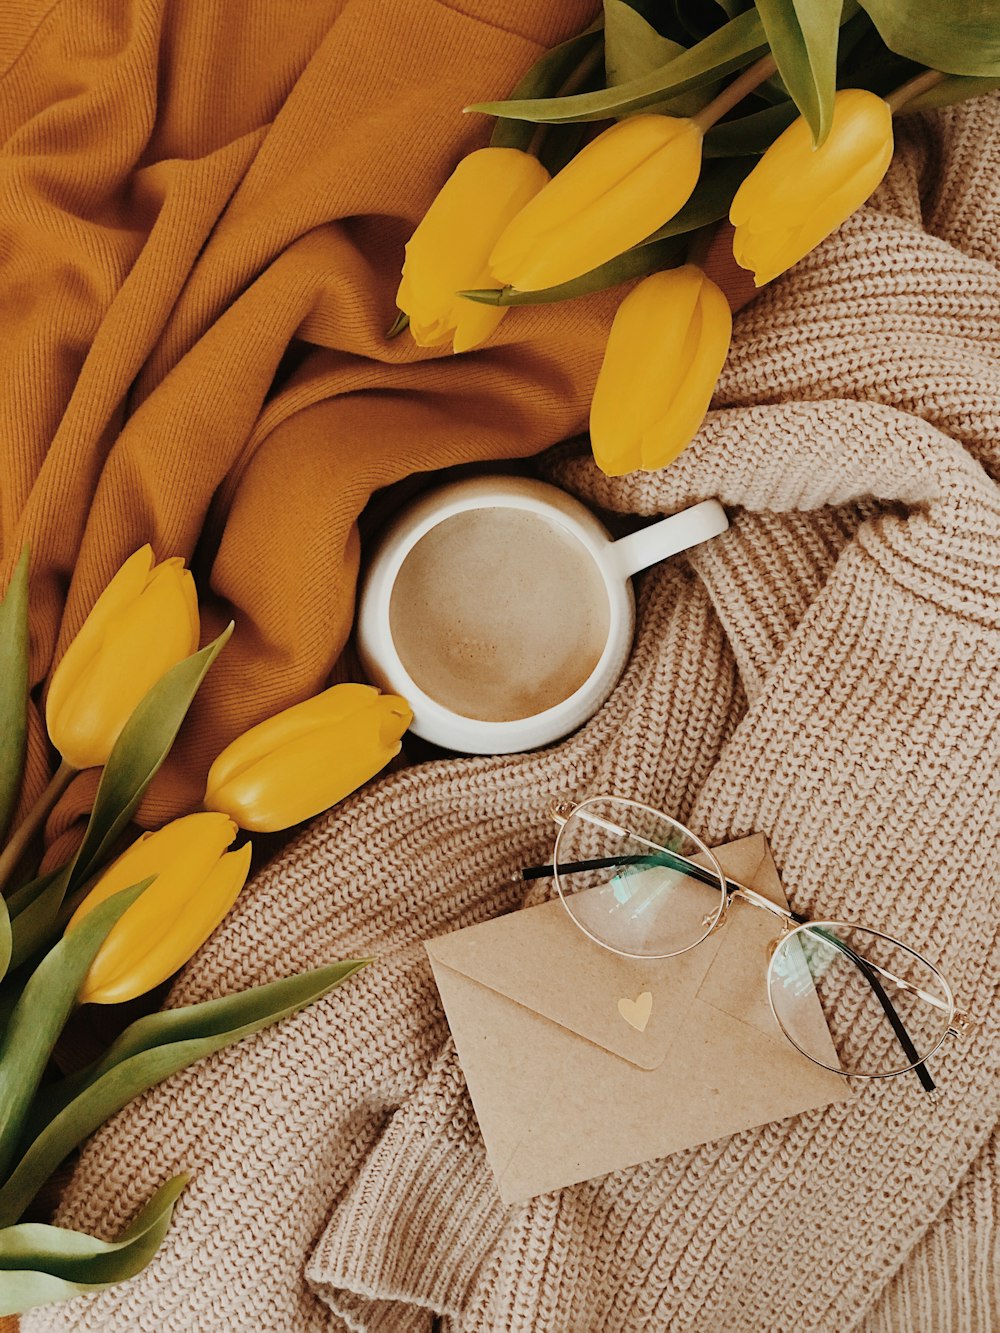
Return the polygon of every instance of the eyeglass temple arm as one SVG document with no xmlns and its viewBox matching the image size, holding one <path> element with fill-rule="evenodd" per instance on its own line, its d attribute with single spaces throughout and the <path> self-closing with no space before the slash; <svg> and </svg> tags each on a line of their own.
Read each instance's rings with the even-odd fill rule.
<svg viewBox="0 0 1000 1333">
<path fill-rule="evenodd" d="M 823 938 L 840 950 L 856 965 L 877 998 L 907 1058 L 912 1064 L 923 1089 L 930 1094 L 936 1091 L 936 1085 L 925 1064 L 920 1061 L 914 1045 L 896 1009 L 872 968 L 845 943 L 827 932 L 820 932 Z M 642 854 L 625 857 L 600 858 L 570 864 L 561 868 L 560 874 L 571 874 L 587 870 L 604 869 L 625 864 L 668 864 L 713 887 L 719 882 L 714 874 L 686 858 L 665 851 L 658 854 Z M 524 881 L 553 876 L 556 868 L 551 865 L 524 868 L 519 874 Z M 799 924 L 807 924 L 809 918 L 790 910 L 789 917 Z M 726 878 L 725 885 L 728 893 L 735 893 L 743 887 Z"/>
<path fill-rule="evenodd" d="M 846 944 L 831 933 L 813 928 L 823 939 L 831 943 L 855 964 L 870 986 L 879 1002 L 905 1054 L 925 1091 L 931 1093 L 936 1092 L 936 1085 L 925 1064 L 921 1061 L 910 1037 L 896 1009 L 872 967 L 859 955 Z"/>
</svg>

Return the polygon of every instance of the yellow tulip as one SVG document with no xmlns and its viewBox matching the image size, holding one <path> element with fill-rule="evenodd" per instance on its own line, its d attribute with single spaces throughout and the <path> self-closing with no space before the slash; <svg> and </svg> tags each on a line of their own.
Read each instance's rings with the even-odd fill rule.
<svg viewBox="0 0 1000 1333">
<path fill-rule="evenodd" d="M 619 476 L 638 469 L 653 470 L 670 463 L 692 439 L 701 424 L 729 348 L 733 320 L 728 303 L 720 289 L 696 266 L 687 266 L 655 274 L 640 282 L 621 304 L 614 320 L 592 402 L 590 430 L 595 461 L 608 476 Z"/>
<path fill-rule="evenodd" d="M 700 175 L 703 131 L 691 120 L 653 114 L 637 115 L 613 125 L 581 150 L 510 223 L 491 252 L 490 266 L 495 278 L 520 290 L 531 291 L 561 284 L 592 270 L 645 239 L 678 212 L 690 196 Z"/>
<path fill-rule="evenodd" d="M 824 145 L 815 149 L 809 124 L 801 117 L 778 137 L 740 186 L 731 204 L 730 219 L 735 227 L 734 256 L 742 267 L 753 272 L 758 287 L 772 280 L 800 260 L 847 219 L 871 195 L 884 176 L 893 155 L 892 113 L 885 100 L 862 89 L 846 89 L 836 93 L 831 128 Z"/>
<path fill-rule="evenodd" d="M 193 579 L 179 557 L 155 565 L 151 547 L 146 544 L 125 561 L 97 601 L 53 673 L 46 704 L 46 720 L 50 738 L 68 765 L 77 770 L 104 764 L 126 722 L 145 694 L 168 670 L 197 649 L 200 631 L 197 596 Z"/>
<path fill-rule="evenodd" d="M 239 833 L 236 824 L 223 814 L 203 812 L 177 819 L 156 832 L 144 834 L 105 871 L 71 918 L 68 931 L 95 907 L 114 894 L 151 876 L 157 877 L 114 925 L 91 965 L 79 997 L 81 1002 L 106 1004 L 123 1002 L 142 994 L 168 978 L 192 956 L 224 918 L 245 883 L 250 868 L 251 848 L 249 844 L 230 854 L 225 851 Z"/>
<path fill-rule="evenodd" d="M 401 697 L 382 694 L 372 686 L 342 683 L 255 726 L 231 743 L 218 757 L 210 769 L 204 803 L 207 809 L 225 812 L 243 828 L 269 833 L 288 828 L 334 805 L 380 771 L 401 750 L 401 738 L 412 720 L 411 710 Z"/>
<path fill-rule="evenodd" d="M 475 151 L 462 160 L 442 188 L 408 242 L 396 304 L 409 316 L 411 333 L 418 346 L 429 347 L 452 341 L 455 353 L 477 347 L 494 332 L 506 312 L 505 308 L 482 304 L 458 295 L 459 291 L 498 287 L 489 272 L 488 257 L 497 237 L 516 214 L 549 180 L 548 173 L 535 157 L 514 148 L 487 148 Z"/>
</svg>

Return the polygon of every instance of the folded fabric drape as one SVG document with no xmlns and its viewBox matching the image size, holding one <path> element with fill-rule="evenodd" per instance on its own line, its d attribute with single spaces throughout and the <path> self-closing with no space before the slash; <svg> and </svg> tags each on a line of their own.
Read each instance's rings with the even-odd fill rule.
<svg viewBox="0 0 1000 1333">
<path fill-rule="evenodd" d="M 529 455 L 583 428 L 616 296 L 508 316 L 489 349 L 464 358 L 418 351 L 407 334 L 387 343 L 405 239 L 460 156 L 487 138 L 492 122 L 460 111 L 474 97 L 504 94 L 544 48 L 587 26 L 595 0 L 467 0 L 127 0 L 8 0 L 0 17 L 0 550 L 5 574 L 26 540 L 32 551 L 32 681 L 43 682 L 111 573 L 140 544 L 191 559 L 203 594 L 205 639 L 234 617 L 236 634 L 206 681 L 176 750 L 148 795 L 139 819 L 150 826 L 197 804 L 211 759 L 239 731 L 322 687 L 349 634 L 358 559 L 357 516 L 373 490 L 404 476 L 469 460 Z M 97 775 L 77 780 L 49 827 L 53 837 L 89 806 Z M 38 715 L 32 717 L 29 800 L 43 785 L 47 761 Z"/>
<path fill-rule="evenodd" d="M 1000 96 L 985 101 L 899 123 L 897 159 L 871 203 L 738 318 L 718 403 L 693 445 L 665 472 L 608 480 L 573 449 L 551 459 L 551 475 L 598 505 L 651 516 L 717 493 L 734 516 L 730 533 L 642 578 L 637 648 L 617 691 L 589 725 L 559 746 L 532 755 L 447 761 L 393 774 L 316 823 L 257 879 L 175 988 L 171 1003 L 193 1002 L 353 952 L 378 958 L 356 982 L 275 1029 L 192 1068 L 132 1104 L 89 1144 L 59 1218 L 112 1236 L 171 1173 L 195 1171 L 161 1251 L 143 1274 L 121 1288 L 26 1317 L 25 1332 L 240 1333 L 266 1329 L 430 1333 L 437 1314 L 446 1333 L 843 1333 L 995 1327 L 998 924 L 996 851 L 1000 818 L 1000 366 Z M 878 921 L 937 960 L 982 1028 L 970 1041 L 949 1044 L 933 1062 L 942 1097 L 935 1103 L 905 1079 L 865 1084 L 855 1099 L 502 1210 L 430 974 L 421 940 L 519 905 L 511 872 L 551 850 L 548 799 L 622 790 L 675 814 L 710 842 L 765 831 L 793 906 L 811 915 Z M 559 1106 L 541 1102 L 533 1114 L 558 1117 Z"/>
</svg>

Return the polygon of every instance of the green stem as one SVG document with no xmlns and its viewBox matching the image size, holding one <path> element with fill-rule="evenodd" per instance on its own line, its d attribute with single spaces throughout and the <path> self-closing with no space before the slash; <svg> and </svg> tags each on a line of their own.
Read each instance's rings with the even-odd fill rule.
<svg viewBox="0 0 1000 1333">
<path fill-rule="evenodd" d="M 926 69 L 886 96 L 885 100 L 894 114 L 901 109 L 904 105 L 924 92 L 940 83 L 946 76 L 943 72 L 932 69 Z"/>
<path fill-rule="evenodd" d="M 5 890 L 22 857 L 54 806 L 78 771 L 62 760 L 58 768 L 44 791 L 11 836 L 6 846 L 0 854 L 0 893 Z"/>
<path fill-rule="evenodd" d="M 773 55 L 768 54 L 756 61 L 722 91 L 703 109 L 690 118 L 704 133 L 734 107 L 775 73 L 777 68 Z"/>
</svg>

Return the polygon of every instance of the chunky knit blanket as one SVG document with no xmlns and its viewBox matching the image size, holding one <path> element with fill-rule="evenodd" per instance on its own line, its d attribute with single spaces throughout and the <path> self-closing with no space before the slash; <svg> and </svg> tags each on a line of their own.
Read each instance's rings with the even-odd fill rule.
<svg viewBox="0 0 1000 1333">
<path fill-rule="evenodd" d="M 994 1327 L 997 1189 L 996 890 L 1000 696 L 1000 500 L 995 483 L 1000 429 L 1000 128 L 996 98 L 901 122 L 892 171 L 869 205 L 740 316 L 714 408 L 694 444 L 665 472 L 607 481 L 573 448 L 550 459 L 551 476 L 599 507 L 650 516 L 717 494 L 733 513 L 729 534 L 641 579 L 638 638 L 626 675 L 601 713 L 567 742 L 535 755 L 442 761 L 392 774 L 314 824 L 254 882 L 175 988 L 170 1003 L 193 1002 L 351 954 L 375 954 L 375 965 L 308 1011 L 183 1073 L 131 1105 L 91 1141 L 64 1200 L 59 1221 L 114 1235 L 167 1175 L 194 1170 L 162 1249 L 145 1273 L 123 1287 L 26 1316 L 27 1333 L 98 1329 L 103 1333 L 303 1333 L 307 1330 L 476 1333 L 631 1333 L 640 1330 L 745 1333 L 981 1331 Z M 937 960 L 981 1028 L 933 1060 L 942 1095 L 933 1101 L 909 1078 L 861 1085 L 857 1098 L 503 1210 L 421 946 L 423 939 L 519 906 L 512 870 L 547 854 L 549 797 L 601 791 L 631 795 L 671 811 L 713 842 L 764 830 L 796 909 L 868 923 L 899 935 Z"/>
</svg>

